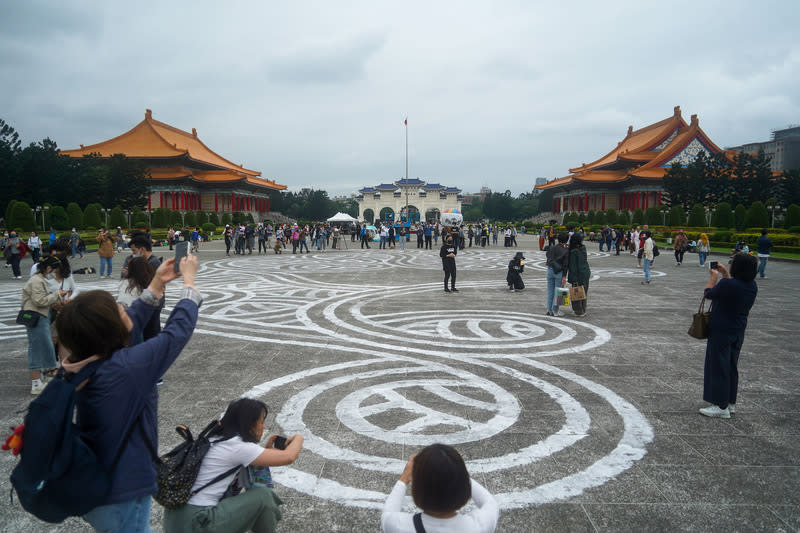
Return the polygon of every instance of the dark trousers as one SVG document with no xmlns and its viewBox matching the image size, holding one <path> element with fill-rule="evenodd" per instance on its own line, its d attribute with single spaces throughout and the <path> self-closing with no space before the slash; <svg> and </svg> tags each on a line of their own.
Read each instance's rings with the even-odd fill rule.
<svg viewBox="0 0 800 533">
<path fill-rule="evenodd" d="M 430 235 L 426 235 L 425 238 L 425 249 L 432 249 L 432 238 Z"/>
<path fill-rule="evenodd" d="M 448 290 L 448 279 L 450 282 L 450 288 L 453 289 L 455 288 L 456 276 L 456 271 L 454 267 L 452 269 L 444 271 L 444 288 Z"/>
<path fill-rule="evenodd" d="M 259 239 L 258 242 L 258 253 L 260 254 L 263 248 L 265 254 L 267 251 L 267 245 L 265 240 L 263 239 Z"/>
<path fill-rule="evenodd" d="M 735 404 L 737 399 L 738 383 L 738 361 L 744 334 L 718 332 L 711 331 L 708 337 L 705 358 L 703 399 L 724 409 L 730 404 Z"/>
<path fill-rule="evenodd" d="M 422 236 L 418 236 L 417 241 L 417 248 L 423 248 L 423 238 Z"/>
<path fill-rule="evenodd" d="M 674 253 L 676 262 L 678 263 L 682 263 L 684 255 L 684 251 L 680 250 L 675 250 Z"/>
<path fill-rule="evenodd" d="M 362 237 L 361 242 L 361 247 L 362 249 L 366 247 L 368 250 L 370 247 L 368 243 L 368 235 L 367 237 L 366 235 Z"/>
<path fill-rule="evenodd" d="M 586 312 L 586 308 L 588 299 L 588 283 L 584 286 L 584 290 L 587 298 L 583 300 L 570 300 L 572 308 L 575 314 L 583 314 Z"/>
<path fill-rule="evenodd" d="M 11 264 L 13 276 L 17 277 L 21 276 L 20 267 L 20 254 L 10 254 L 8 262 Z"/>
<path fill-rule="evenodd" d="M 226 255 L 229 255 L 230 250 L 231 246 L 231 239 L 227 238 L 225 239 L 226 249 Z M 171 247 L 170 249 L 172 249 Z"/>
</svg>

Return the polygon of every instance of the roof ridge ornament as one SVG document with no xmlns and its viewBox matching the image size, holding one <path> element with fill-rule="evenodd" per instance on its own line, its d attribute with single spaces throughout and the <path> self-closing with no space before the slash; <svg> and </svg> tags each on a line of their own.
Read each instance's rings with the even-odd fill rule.
<svg viewBox="0 0 800 533">
<path fill-rule="evenodd" d="M 681 117 L 681 110 L 679 105 L 674 107 L 674 116 L 677 117 Z"/>
<path fill-rule="evenodd" d="M 145 119 L 148 120 L 152 120 L 152 110 L 150 109 L 146 109 L 145 115 Z"/>
<path fill-rule="evenodd" d="M 630 124 L 628 128 L 627 135 L 628 137 L 632 135 L 633 131 L 633 126 L 631 125 Z"/>
<path fill-rule="evenodd" d="M 195 139 L 196 138 L 198 137 L 196 128 L 192 128 L 192 135 Z"/>
<path fill-rule="evenodd" d="M 692 116 L 691 114 L 691 120 L 690 125 L 695 126 L 699 125 L 699 121 L 698 116 L 697 114 L 693 114 Z"/>
</svg>

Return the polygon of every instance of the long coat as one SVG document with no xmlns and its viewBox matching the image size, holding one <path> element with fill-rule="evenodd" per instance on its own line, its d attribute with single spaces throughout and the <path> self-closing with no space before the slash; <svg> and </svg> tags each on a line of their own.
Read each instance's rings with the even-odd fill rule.
<svg viewBox="0 0 800 533">
<path fill-rule="evenodd" d="M 586 247 L 581 245 L 577 248 L 570 249 L 569 258 L 568 283 L 577 284 L 584 286 L 588 290 L 589 280 L 591 276 L 591 271 L 588 263 Z"/>
</svg>

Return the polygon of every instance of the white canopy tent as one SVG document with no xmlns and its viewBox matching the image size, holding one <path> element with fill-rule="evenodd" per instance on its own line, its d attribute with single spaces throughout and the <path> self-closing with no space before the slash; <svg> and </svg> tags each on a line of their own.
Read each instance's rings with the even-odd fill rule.
<svg viewBox="0 0 800 533">
<path fill-rule="evenodd" d="M 349 223 L 355 223 L 359 220 L 345 213 L 337 212 L 335 215 L 327 219 L 328 222 Z"/>
</svg>

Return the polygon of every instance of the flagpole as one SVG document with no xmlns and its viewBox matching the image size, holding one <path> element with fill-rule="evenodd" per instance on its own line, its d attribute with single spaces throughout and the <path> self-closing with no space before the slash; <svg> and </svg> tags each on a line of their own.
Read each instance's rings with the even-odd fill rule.
<svg viewBox="0 0 800 533">
<path fill-rule="evenodd" d="M 408 135 L 407 116 L 404 121 L 405 131 L 405 167 L 406 189 L 406 203 L 405 207 L 406 215 L 406 221 L 410 227 L 410 216 L 408 202 Z"/>
</svg>

